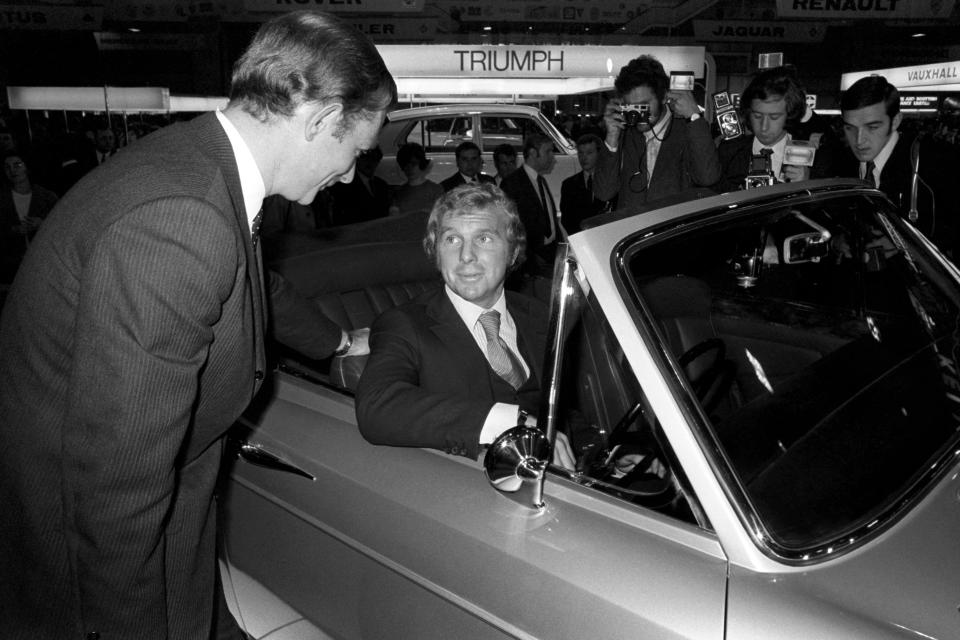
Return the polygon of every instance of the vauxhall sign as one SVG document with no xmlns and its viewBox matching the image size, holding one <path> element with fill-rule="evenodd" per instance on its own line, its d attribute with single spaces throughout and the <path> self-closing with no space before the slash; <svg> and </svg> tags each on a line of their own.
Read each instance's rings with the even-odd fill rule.
<svg viewBox="0 0 960 640">
<path fill-rule="evenodd" d="M 874 75 L 881 75 L 899 89 L 920 88 L 933 91 L 960 91 L 960 61 L 953 61 L 933 64 L 910 66 L 843 74 L 841 78 L 841 90 L 845 90 L 855 82 L 863 77 Z"/>
</svg>

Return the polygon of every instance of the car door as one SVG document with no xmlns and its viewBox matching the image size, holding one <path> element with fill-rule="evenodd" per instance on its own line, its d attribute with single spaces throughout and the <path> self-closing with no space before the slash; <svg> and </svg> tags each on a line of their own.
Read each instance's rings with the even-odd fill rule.
<svg viewBox="0 0 960 640">
<path fill-rule="evenodd" d="M 667 505 L 635 499 L 645 492 L 598 479 L 588 482 L 557 470 L 549 472 L 543 509 L 529 509 L 489 487 L 480 462 L 429 450 L 375 446 L 364 442 L 356 427 L 352 395 L 313 381 L 281 373 L 261 404 L 246 414 L 237 436 L 290 464 L 260 466 L 238 459 L 231 470 L 225 493 L 226 553 L 232 565 L 250 574 L 329 635 L 345 638 L 723 638 L 726 565 L 724 554 L 677 466 L 677 498 Z M 634 431 L 657 422 L 596 299 L 585 305 L 572 333 L 564 383 L 576 392 L 579 417 L 563 427 L 573 432 L 577 424 L 609 432 L 639 403 L 626 431 Z M 664 466 L 676 464 L 667 443 L 656 444 Z M 576 442 L 583 457 L 591 450 L 589 438 Z"/>
</svg>

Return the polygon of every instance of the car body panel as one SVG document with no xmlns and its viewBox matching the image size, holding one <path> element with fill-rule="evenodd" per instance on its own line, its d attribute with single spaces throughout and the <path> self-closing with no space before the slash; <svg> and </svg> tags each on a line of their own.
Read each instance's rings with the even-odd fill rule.
<svg viewBox="0 0 960 640">
<path fill-rule="evenodd" d="M 280 373 L 277 382 L 278 397 L 258 421 L 251 439 L 317 477 L 315 481 L 237 461 L 228 510 L 227 532 L 229 556 L 239 568 L 264 583 L 323 630 L 337 637 L 428 637 L 497 638 L 721 638 L 727 567 L 715 539 L 709 534 L 591 496 L 589 491 L 572 483 L 558 484 L 549 492 L 550 508 L 535 514 L 488 488 L 479 463 L 426 450 L 376 447 L 363 441 L 350 414 L 352 399 L 332 391 L 311 389 L 309 384 Z M 410 604 L 394 611 L 392 603 Z"/>
<path fill-rule="evenodd" d="M 487 485 L 480 462 L 429 450 L 369 445 L 358 433 L 352 395 L 281 371 L 244 419 L 245 438 L 284 459 L 316 480 L 239 461 L 233 465 L 227 498 L 227 550 L 231 560 L 331 636 L 346 638 L 814 638 L 960 638 L 960 444 L 945 452 L 920 492 L 902 500 L 893 516 L 842 549 L 799 560 L 777 556 L 765 544 L 766 529 L 745 502 L 738 480 L 702 432 L 706 417 L 651 326 L 634 306 L 620 264 L 623 248 L 663 232 L 679 234 L 700 228 L 716 215 L 735 216 L 765 202 L 807 202 L 826 193 L 875 198 L 879 193 L 847 181 L 822 181 L 803 189 L 790 185 L 716 197 L 610 221 L 569 237 L 572 263 L 583 290 L 607 322 L 704 516 L 699 526 L 620 499 L 552 471 L 546 475 L 543 509 L 524 508 Z M 957 270 L 947 266 L 955 290 Z"/>
<path fill-rule="evenodd" d="M 760 574 L 737 567 L 731 567 L 728 632 L 732 638 L 809 637 L 839 637 L 863 640 L 917 638 L 958 639 L 960 635 L 960 535 L 960 469 L 955 468 L 911 513 L 881 536 L 846 556 L 810 567 L 801 572 Z"/>
<path fill-rule="evenodd" d="M 379 144 L 384 155 L 376 173 L 391 185 L 403 184 L 407 180 L 395 161 L 397 148 L 408 141 L 422 144 L 432 164 L 428 178 L 438 183 L 457 172 L 454 150 L 463 141 L 472 141 L 480 147 L 484 164 L 484 172 L 493 175 L 497 172 L 493 159 L 493 149 L 501 143 L 510 143 L 517 150 L 518 164 L 522 164 L 524 136 L 531 132 L 541 133 L 554 141 L 556 165 L 545 178 L 559 208 L 562 180 L 580 171 L 575 144 L 564 136 L 537 108 L 525 105 L 495 104 L 484 105 L 470 104 L 445 104 L 399 110 L 388 113 L 386 124 L 381 131 Z M 426 127 L 415 125 L 420 122 L 433 122 L 437 124 Z"/>
</svg>

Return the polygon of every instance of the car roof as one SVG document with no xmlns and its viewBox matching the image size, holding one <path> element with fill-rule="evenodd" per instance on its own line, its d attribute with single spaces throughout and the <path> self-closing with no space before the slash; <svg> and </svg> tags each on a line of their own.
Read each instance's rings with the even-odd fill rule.
<svg viewBox="0 0 960 640">
<path fill-rule="evenodd" d="M 405 119 L 428 115 L 445 114 L 477 114 L 498 113 L 532 115 L 542 113 L 538 108 L 527 105 L 509 104 L 503 103 L 471 104 L 443 104 L 394 110 L 386 114 L 389 120 Z"/>
</svg>

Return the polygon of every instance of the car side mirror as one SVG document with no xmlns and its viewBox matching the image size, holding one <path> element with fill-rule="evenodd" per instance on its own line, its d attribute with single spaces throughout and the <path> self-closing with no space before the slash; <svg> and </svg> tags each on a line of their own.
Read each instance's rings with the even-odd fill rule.
<svg viewBox="0 0 960 640">
<path fill-rule="evenodd" d="M 543 495 L 543 485 L 551 451 L 550 443 L 546 436 L 540 429 L 521 425 L 510 429 L 501 434 L 488 449 L 484 458 L 484 469 L 489 482 L 499 491 L 524 506 L 539 509 L 544 506 Z"/>
<path fill-rule="evenodd" d="M 782 255 L 785 264 L 793 264 L 809 262 L 817 262 L 828 255 L 830 251 L 830 232 L 807 232 L 790 236 L 784 239 Z"/>
</svg>

